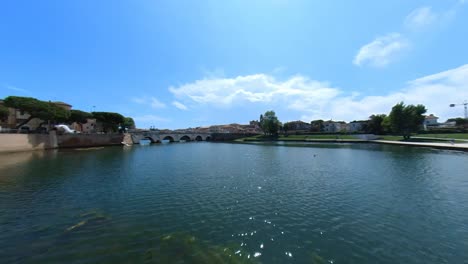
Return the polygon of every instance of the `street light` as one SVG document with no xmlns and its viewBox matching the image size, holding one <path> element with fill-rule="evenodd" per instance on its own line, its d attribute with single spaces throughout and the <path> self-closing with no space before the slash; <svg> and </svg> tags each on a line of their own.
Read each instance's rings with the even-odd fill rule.
<svg viewBox="0 0 468 264">
<path fill-rule="evenodd" d="M 464 118 L 467 119 L 468 119 L 468 103 L 466 100 L 462 103 L 458 104 L 452 104 L 448 105 L 451 107 L 459 106 L 463 105 L 464 107 Z"/>
</svg>

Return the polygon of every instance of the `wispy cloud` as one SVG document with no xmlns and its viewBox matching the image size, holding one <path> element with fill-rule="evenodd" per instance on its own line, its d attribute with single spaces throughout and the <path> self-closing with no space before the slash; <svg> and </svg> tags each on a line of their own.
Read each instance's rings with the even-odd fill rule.
<svg viewBox="0 0 468 264">
<path fill-rule="evenodd" d="M 412 30 L 419 30 L 427 27 L 434 23 L 437 19 L 439 15 L 433 12 L 431 7 L 429 6 L 425 6 L 427 7 L 421 7 L 414 10 L 407 16 L 404 23 L 406 27 Z"/>
<path fill-rule="evenodd" d="M 161 108 L 165 108 L 166 106 L 166 105 L 157 99 L 153 97 L 150 100 L 151 107 L 156 109 Z"/>
<path fill-rule="evenodd" d="M 131 98 L 131 101 L 138 104 L 147 105 L 155 109 L 165 108 L 166 106 L 166 104 L 158 100 L 157 98 L 153 97 L 135 97 Z"/>
<path fill-rule="evenodd" d="M 152 122 L 156 123 L 163 122 L 169 122 L 172 120 L 155 115 L 143 115 L 141 116 L 137 116 L 133 118 L 136 122 L 148 123 L 152 123 Z"/>
<path fill-rule="evenodd" d="M 18 92 L 25 93 L 31 93 L 28 90 L 16 87 L 11 85 L 5 84 L 4 86 L 6 89 Z"/>
<path fill-rule="evenodd" d="M 404 38 L 401 34 L 397 33 L 392 33 L 384 36 L 378 37 L 371 42 L 361 47 L 353 61 L 354 64 L 360 66 L 365 65 L 369 65 L 379 67 L 383 67 L 387 65 L 395 59 L 402 51 L 406 50 L 409 46 L 409 41 Z"/>
<path fill-rule="evenodd" d="M 289 112 L 305 121 L 316 119 L 330 119 L 350 121 L 360 119 L 367 119 L 370 114 L 388 113 L 393 105 L 401 101 L 410 104 L 425 104 L 430 113 L 434 113 L 443 119 L 460 115 L 455 109 L 447 107 L 451 103 L 456 103 L 463 98 L 468 98 L 468 64 L 457 68 L 427 76 L 411 81 L 399 90 L 387 94 L 371 95 L 362 97 L 357 93 L 346 93 L 341 89 L 333 86 L 326 82 L 321 82 L 299 75 L 293 76 L 283 81 L 278 80 L 271 75 L 263 74 L 254 74 L 232 78 L 202 79 L 176 87 L 171 87 L 170 90 L 176 98 L 189 102 L 195 107 L 200 106 L 216 109 L 223 109 L 227 111 L 235 111 L 249 109 L 259 105 L 282 112 Z"/>
<path fill-rule="evenodd" d="M 131 101 L 138 104 L 145 104 L 147 102 L 147 98 L 140 98 L 135 97 L 131 98 Z"/>
<path fill-rule="evenodd" d="M 319 99 L 328 98 L 332 98 L 340 92 L 337 89 L 329 87 L 327 83 L 314 81 L 302 76 L 294 76 L 285 81 L 279 81 L 267 74 L 255 74 L 253 75 L 240 76 L 233 78 L 205 79 L 186 84 L 179 87 L 170 87 L 169 90 L 174 94 L 176 98 L 193 101 L 195 103 L 203 105 L 209 105 L 221 108 L 229 108 L 244 103 L 276 103 L 287 99 L 288 107 L 292 109 L 301 109 L 309 102 L 313 102 Z"/>
<path fill-rule="evenodd" d="M 411 46 L 416 46 L 412 43 L 417 43 L 417 36 L 416 32 L 421 32 L 429 29 L 432 30 L 438 26 L 445 25 L 449 23 L 455 16 L 460 5 L 468 1 L 466 0 L 459 0 L 459 4 L 440 12 L 434 12 L 431 6 L 427 6 L 419 7 L 411 11 L 405 18 L 401 32 L 390 33 L 376 38 L 371 42 L 361 47 L 353 59 L 353 64 L 360 66 L 369 65 L 367 66 L 383 67 L 395 61 L 406 50 Z"/>
<path fill-rule="evenodd" d="M 173 101 L 172 104 L 177 108 L 183 110 L 188 110 L 188 107 L 181 103 L 177 101 Z"/>
</svg>

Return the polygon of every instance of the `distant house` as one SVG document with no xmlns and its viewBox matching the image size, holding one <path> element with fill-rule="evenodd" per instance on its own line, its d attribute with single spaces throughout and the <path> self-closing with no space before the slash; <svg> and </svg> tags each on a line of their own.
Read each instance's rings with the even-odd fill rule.
<svg viewBox="0 0 468 264">
<path fill-rule="evenodd" d="M 425 116 L 425 118 L 423 122 L 423 126 L 425 130 L 427 130 L 432 127 L 432 128 L 435 127 L 439 126 L 438 119 L 438 117 L 437 117 L 432 114 Z"/>
<path fill-rule="evenodd" d="M 431 114 L 427 116 L 425 116 L 424 125 L 436 125 L 438 124 L 437 120 L 438 122 L 438 117 L 437 117 L 432 114 Z"/>
<path fill-rule="evenodd" d="M 363 131 L 364 127 L 367 123 L 367 121 L 353 121 L 349 123 L 348 123 L 347 127 L 347 131 L 350 132 L 358 132 Z"/>
<path fill-rule="evenodd" d="M 285 125 L 288 125 L 288 129 L 291 130 L 297 130 L 295 131 L 301 130 L 305 130 L 309 131 L 311 128 L 312 127 L 310 123 L 307 123 L 299 120 L 297 121 L 293 121 L 285 123 Z"/>
<path fill-rule="evenodd" d="M 0 126 L 14 129 L 19 124 L 20 124 L 30 118 L 30 114 L 24 111 L 22 111 L 18 109 L 13 108 L 9 108 L 9 115 L 6 121 Z M 30 130 L 34 130 L 40 127 L 45 121 L 38 118 L 33 118 L 26 123 L 21 126 L 20 129 L 30 131 Z M 62 102 L 51 102 L 54 104 L 67 110 L 71 110 L 72 106 L 66 103 Z M 1 99 L 0 104 L 4 105 L 3 100 L 2 101 Z"/>
<path fill-rule="evenodd" d="M 100 129 L 99 125 L 96 120 L 97 119 L 87 119 L 87 122 L 83 124 L 82 124 L 75 122 L 71 125 L 72 129 L 79 131 L 83 133 L 94 133 L 98 131 L 98 129 Z"/>
<path fill-rule="evenodd" d="M 330 121 L 325 121 L 323 124 L 323 131 L 326 132 L 334 133 L 344 131 L 348 130 L 347 129 L 347 124 L 343 121 L 336 121 L 328 120 Z"/>
</svg>

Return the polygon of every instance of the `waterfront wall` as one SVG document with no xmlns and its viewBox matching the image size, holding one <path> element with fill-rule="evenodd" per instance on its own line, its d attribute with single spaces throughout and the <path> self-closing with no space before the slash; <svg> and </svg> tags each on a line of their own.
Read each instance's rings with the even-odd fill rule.
<svg viewBox="0 0 468 264">
<path fill-rule="evenodd" d="M 124 136 L 123 134 L 77 134 L 57 135 L 54 131 L 49 134 L 0 134 L 0 153 L 5 152 L 12 152 L 27 151 L 60 148 L 72 148 L 89 147 L 115 145 L 120 145 Z"/>
<path fill-rule="evenodd" d="M 253 136 L 255 136 L 259 134 L 245 133 L 213 133 L 212 136 L 212 140 L 215 141 L 232 141 L 236 139 Z"/>
<path fill-rule="evenodd" d="M 58 148 L 70 148 L 91 147 L 100 146 L 117 145 L 121 145 L 123 140 L 124 134 L 65 134 L 63 135 L 58 135 L 57 138 Z"/>
<path fill-rule="evenodd" d="M 57 148 L 57 137 L 54 132 L 50 134 L 0 134 L 0 152 L 15 152 L 22 151 L 41 150 L 46 149 Z"/>
</svg>

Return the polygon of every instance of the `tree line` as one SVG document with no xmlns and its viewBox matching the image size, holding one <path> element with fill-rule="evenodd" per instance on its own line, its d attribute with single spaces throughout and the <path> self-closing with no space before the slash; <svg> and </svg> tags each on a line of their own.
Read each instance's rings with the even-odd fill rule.
<svg viewBox="0 0 468 264">
<path fill-rule="evenodd" d="M 8 96 L 3 100 L 4 106 L 0 106 L 0 119 L 6 119 L 9 114 L 8 108 L 14 108 L 20 111 L 27 113 L 29 117 L 16 125 L 16 128 L 19 128 L 35 118 L 40 119 L 44 121 L 41 126 L 46 123 L 58 124 L 59 123 L 68 123 L 70 124 L 75 122 L 81 125 L 87 123 L 88 119 L 94 119 L 102 124 L 104 132 L 114 132 L 119 130 L 119 128 L 135 128 L 134 120 L 130 117 L 125 117 L 119 113 L 109 112 L 87 112 L 79 110 L 68 110 L 54 103 L 40 100 L 30 97 Z"/>
<path fill-rule="evenodd" d="M 405 138 L 409 138 L 412 133 L 418 132 L 421 128 L 425 119 L 424 115 L 427 110 L 425 106 L 421 104 L 415 105 L 405 105 L 403 101 L 393 106 L 388 115 L 384 114 L 371 115 L 362 128 L 363 132 L 381 135 L 382 134 L 389 133 L 397 135 L 401 135 Z M 277 135 L 281 132 L 287 134 L 288 130 L 293 130 L 290 123 L 282 124 L 276 116 L 274 111 L 268 111 L 260 116 L 259 125 L 265 135 Z M 311 121 L 311 131 L 319 132 L 323 130 L 325 121 L 321 120 Z M 455 121 L 460 122 L 457 118 Z"/>
</svg>

